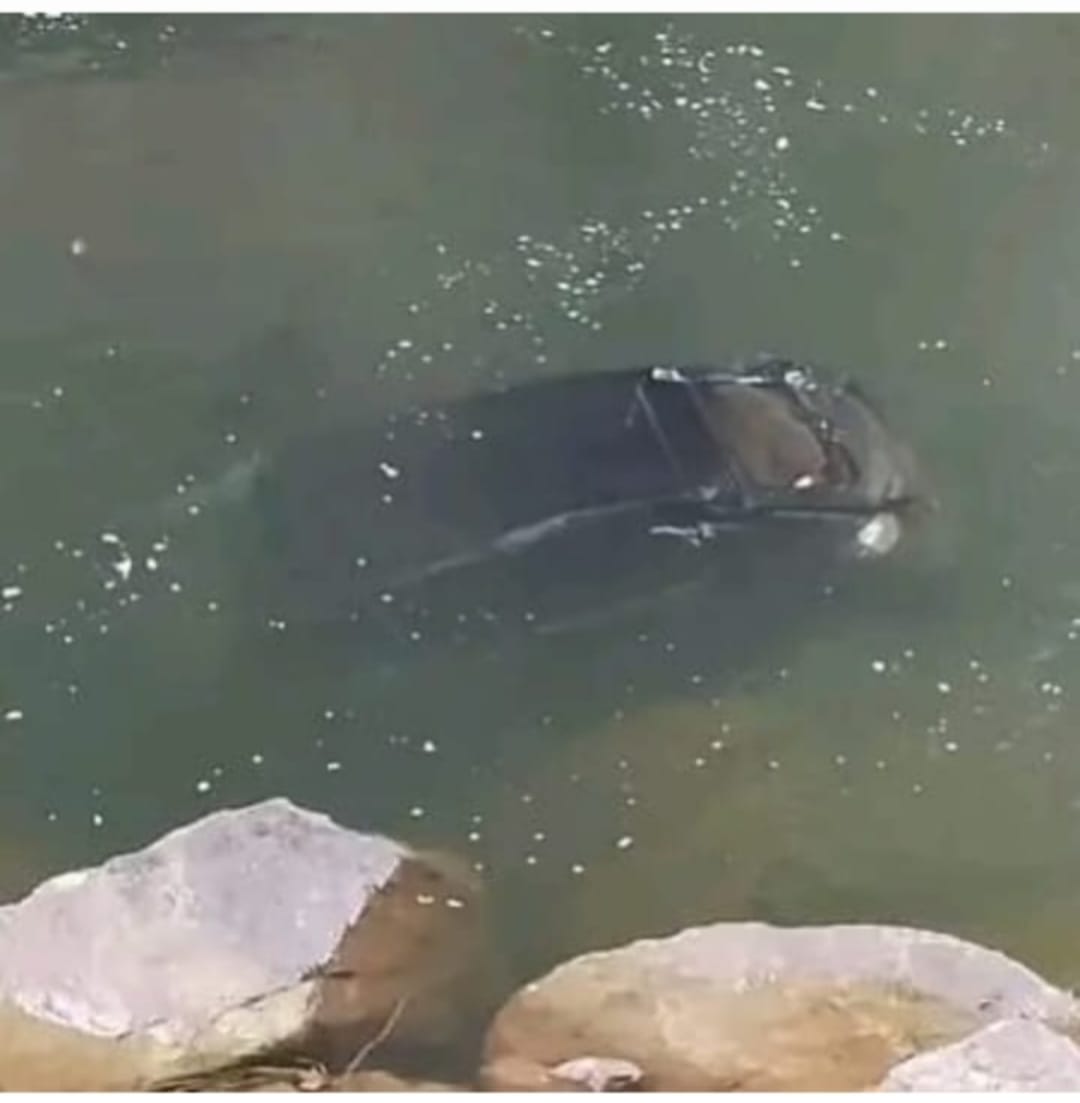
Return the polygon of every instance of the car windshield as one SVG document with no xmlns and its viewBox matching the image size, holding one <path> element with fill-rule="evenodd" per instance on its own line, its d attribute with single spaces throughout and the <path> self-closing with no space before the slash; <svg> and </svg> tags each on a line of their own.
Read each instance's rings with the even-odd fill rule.
<svg viewBox="0 0 1080 1103">
<path fill-rule="evenodd" d="M 702 407 L 707 427 L 718 445 L 723 448 L 748 483 L 759 490 L 808 492 L 825 489 L 833 491 L 850 487 L 857 480 L 858 472 L 851 454 L 830 436 L 826 419 L 813 419 L 785 385 L 733 383 L 713 386 L 702 393 Z"/>
</svg>

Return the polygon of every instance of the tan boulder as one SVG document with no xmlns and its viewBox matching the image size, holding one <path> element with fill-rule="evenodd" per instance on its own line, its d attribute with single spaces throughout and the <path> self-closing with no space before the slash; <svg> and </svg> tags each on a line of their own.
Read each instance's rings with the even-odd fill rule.
<svg viewBox="0 0 1080 1103">
<path fill-rule="evenodd" d="M 755 923 L 721 923 L 574 959 L 518 992 L 499 1013 L 486 1036 L 484 1081 L 491 1083 L 491 1068 L 531 1069 L 534 1079 L 580 1057 L 618 1058 L 640 1068 L 642 1086 L 650 1090 L 847 1090 L 872 1088 L 897 1063 L 922 1051 L 956 1041 L 998 1018 L 1017 1015 L 1062 1022 L 1076 1014 L 1075 1001 L 1003 955 L 949 936 L 903 928 L 856 926 L 783 929 Z"/>
</svg>

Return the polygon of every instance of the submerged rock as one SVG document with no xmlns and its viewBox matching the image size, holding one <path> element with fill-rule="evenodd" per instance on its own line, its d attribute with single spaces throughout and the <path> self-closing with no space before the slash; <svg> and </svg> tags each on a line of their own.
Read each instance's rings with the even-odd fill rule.
<svg viewBox="0 0 1080 1103">
<path fill-rule="evenodd" d="M 879 1087 L 882 1091 L 996 1091 L 1019 1092 L 1044 1091 L 1075 1091 L 1080 1089 L 1080 1046 L 1040 1023 L 1028 1020 L 1010 1019 L 991 1025 L 956 1044 L 917 1056 L 893 1068 Z"/>
<path fill-rule="evenodd" d="M 878 1084 L 892 1066 L 918 1053 L 956 1041 L 1006 1016 L 1062 1023 L 1076 1015 L 1075 1001 L 1000 953 L 941 934 L 896 927 L 854 926 L 782 929 L 754 923 L 721 923 L 574 959 L 517 993 L 496 1017 L 486 1040 L 487 1082 L 497 1081 L 501 1070 L 511 1068 L 522 1085 L 528 1071 L 538 1084 L 577 1057 L 618 1058 L 640 1068 L 642 1085 L 651 1090 L 864 1090 Z"/>
<path fill-rule="evenodd" d="M 457 998 L 464 979 L 474 986 L 480 944 L 478 886 L 460 872 L 385 837 L 357 833 L 280 798 L 242 809 L 219 812 L 172 832 L 142 851 L 113 858 L 99 867 L 54 877 L 18 903 L 0 909 L 0 1087 L 7 1089 L 127 1089 L 293 1047 L 341 1068 L 370 1042 L 439 1043 L 448 1039 L 464 1018 Z"/>
</svg>

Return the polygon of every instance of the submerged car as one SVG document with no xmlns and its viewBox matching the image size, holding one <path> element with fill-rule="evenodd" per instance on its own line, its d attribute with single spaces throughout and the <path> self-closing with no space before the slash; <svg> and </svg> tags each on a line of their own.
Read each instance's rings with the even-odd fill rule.
<svg viewBox="0 0 1080 1103">
<path fill-rule="evenodd" d="M 280 613 L 296 619 L 377 622 L 403 638 L 420 639 L 437 626 L 467 638 L 477 625 L 513 622 L 541 628 L 591 608 L 610 607 L 656 593 L 673 582 L 711 571 L 732 587 L 818 564 L 885 555 L 895 547 L 921 497 L 915 461 L 853 382 L 805 364 L 770 358 L 738 369 L 662 366 L 548 378 L 427 407 L 403 410 L 362 427 L 352 424 L 288 448 L 260 473 L 257 494 L 266 537 L 281 571 L 276 582 Z"/>
</svg>

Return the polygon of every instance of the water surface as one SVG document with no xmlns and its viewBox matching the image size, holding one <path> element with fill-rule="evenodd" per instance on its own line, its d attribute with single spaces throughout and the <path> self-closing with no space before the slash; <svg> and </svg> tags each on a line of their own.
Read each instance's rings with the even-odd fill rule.
<svg viewBox="0 0 1080 1103">
<path fill-rule="evenodd" d="M 988 939 L 1069 980 L 1080 974 L 1075 877 L 1080 831 L 1080 758 L 1075 739 L 1080 359 L 1076 52 L 1080 26 L 1072 17 L 362 17 L 8 19 L 0 36 L 0 448 L 0 584 L 0 879 L 9 897 L 50 871 L 96 860 L 213 808 L 283 793 L 354 825 L 464 852 L 486 872 L 519 971 L 590 945 L 716 918 L 905 920 Z M 903 556 L 850 575 L 834 590 L 770 587 L 745 617 L 726 617 L 701 589 L 664 591 L 650 607 L 499 651 L 434 649 L 415 662 L 369 656 L 253 601 L 248 582 L 266 566 L 248 477 L 261 458 L 349 418 L 463 394 L 486 384 L 660 360 L 718 362 L 767 350 L 849 369 L 877 393 L 932 470 L 943 512 Z"/>
</svg>

